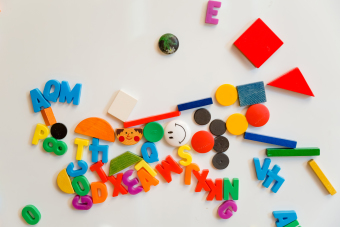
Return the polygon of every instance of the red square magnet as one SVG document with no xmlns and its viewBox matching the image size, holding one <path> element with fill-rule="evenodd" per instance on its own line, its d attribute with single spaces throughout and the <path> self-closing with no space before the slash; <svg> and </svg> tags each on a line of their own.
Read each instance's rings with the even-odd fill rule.
<svg viewBox="0 0 340 227">
<path fill-rule="evenodd" d="M 248 59 L 254 66 L 258 68 L 274 53 L 284 44 L 280 39 L 261 19 L 257 19 L 234 43 L 234 44 Z"/>
</svg>

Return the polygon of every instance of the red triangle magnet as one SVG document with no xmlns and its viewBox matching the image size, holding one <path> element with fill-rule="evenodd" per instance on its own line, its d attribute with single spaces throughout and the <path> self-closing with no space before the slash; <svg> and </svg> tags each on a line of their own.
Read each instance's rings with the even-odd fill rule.
<svg viewBox="0 0 340 227">
<path fill-rule="evenodd" d="M 315 97 L 314 96 L 314 95 L 306 81 L 299 68 L 294 68 L 294 69 L 285 74 L 271 82 L 266 85 L 268 85 L 279 88 L 307 95 Z"/>
</svg>

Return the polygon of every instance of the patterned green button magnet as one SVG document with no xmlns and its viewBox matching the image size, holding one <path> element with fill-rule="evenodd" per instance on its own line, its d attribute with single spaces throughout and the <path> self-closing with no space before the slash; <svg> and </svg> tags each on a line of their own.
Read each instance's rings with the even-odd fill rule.
<svg viewBox="0 0 340 227">
<path fill-rule="evenodd" d="M 162 139 L 162 138 L 164 134 L 164 130 L 162 126 L 159 123 L 155 122 L 149 122 L 144 128 L 144 136 L 147 141 L 152 142 L 157 142 Z"/>
<path fill-rule="evenodd" d="M 160 37 L 159 42 L 159 47 L 162 52 L 166 54 L 172 54 L 176 52 L 179 47 L 179 42 L 176 36 L 172 34 L 168 33 Z"/>
<path fill-rule="evenodd" d="M 26 222 L 30 225 L 34 225 L 38 223 L 40 220 L 41 219 L 41 215 L 38 209 L 33 205 L 28 205 L 24 207 L 22 211 L 22 216 Z"/>
</svg>

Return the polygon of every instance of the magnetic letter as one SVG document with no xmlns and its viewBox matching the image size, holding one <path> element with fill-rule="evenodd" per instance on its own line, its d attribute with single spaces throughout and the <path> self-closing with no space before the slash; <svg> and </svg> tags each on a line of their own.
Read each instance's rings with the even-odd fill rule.
<svg viewBox="0 0 340 227">
<path fill-rule="evenodd" d="M 155 177 L 157 174 L 155 170 L 151 168 L 151 166 L 147 164 L 143 159 L 142 161 L 141 161 L 135 165 L 135 169 L 138 171 L 142 168 L 143 168 L 150 174 L 151 174 L 152 177 Z"/>
<path fill-rule="evenodd" d="M 273 213 L 274 217 L 278 219 L 278 221 L 276 221 L 276 226 L 279 227 L 283 227 L 296 220 L 297 220 L 297 216 L 295 211 L 293 210 L 289 210 L 291 211 L 273 211 Z"/>
<path fill-rule="evenodd" d="M 76 193 L 77 194 L 81 196 L 84 196 L 88 194 L 90 190 L 90 185 L 86 177 L 84 176 L 77 176 L 79 177 L 75 177 L 72 182 L 72 186 L 74 190 Z M 81 188 L 79 183 L 81 183 L 81 184 L 84 189 Z"/>
<path fill-rule="evenodd" d="M 45 85 L 45 87 L 43 93 L 44 96 L 48 101 L 57 102 L 58 97 L 59 99 L 60 91 L 60 86 L 61 86 L 59 81 L 55 80 L 49 80 Z M 52 86 L 54 86 L 54 90 L 53 93 L 50 93 Z"/>
<path fill-rule="evenodd" d="M 141 170 L 137 171 L 137 174 L 139 178 L 145 192 L 147 192 L 151 189 L 150 188 L 151 185 L 155 186 L 159 184 L 159 181 L 155 178 L 150 175 L 145 169 L 139 169 Z"/>
<path fill-rule="evenodd" d="M 159 161 L 157 149 L 154 143 L 150 142 L 147 142 L 143 144 L 141 148 L 141 152 L 143 156 L 143 158 L 147 163 L 151 163 Z M 150 148 L 151 152 L 150 156 L 149 157 L 147 149 Z"/>
<path fill-rule="evenodd" d="M 186 145 L 182 145 L 184 146 L 179 147 L 178 151 L 178 155 L 182 158 L 183 158 L 179 163 L 184 166 L 186 166 L 190 165 L 192 161 L 192 157 L 190 153 L 184 152 L 184 150 L 191 150 L 190 146 Z M 185 159 L 187 160 L 184 160 Z"/>
<path fill-rule="evenodd" d="M 131 195 L 135 195 L 143 191 L 143 187 L 142 186 L 134 187 L 135 185 L 139 183 L 139 180 L 136 178 L 129 180 L 129 178 L 132 174 L 135 171 L 131 169 L 131 170 L 126 171 L 123 176 L 122 180 L 124 184 L 128 187 L 128 191 Z"/>
<path fill-rule="evenodd" d="M 32 143 L 32 144 L 37 145 L 40 139 L 45 139 L 49 135 L 50 131 L 48 127 L 42 124 L 37 124 L 33 138 Z"/>
<path fill-rule="evenodd" d="M 117 173 L 117 177 L 116 179 L 113 175 L 108 177 L 109 181 L 114 185 L 114 191 L 112 196 L 115 197 L 119 195 L 119 193 L 123 194 L 124 195 L 128 193 L 128 192 L 121 184 L 122 179 L 123 175 L 123 173 L 119 173 L 118 175 Z"/>
<path fill-rule="evenodd" d="M 102 161 L 103 163 L 107 163 L 108 161 L 108 145 L 99 145 L 99 139 L 95 138 L 93 138 L 92 143 L 89 147 L 89 150 L 92 151 L 92 162 L 98 162 L 98 157 L 100 150 L 102 153 Z"/>
<path fill-rule="evenodd" d="M 233 178 L 233 186 L 231 183 L 229 179 L 228 178 L 224 178 L 224 200 L 229 200 L 229 192 L 233 200 L 238 200 L 239 190 L 239 179 L 237 178 Z"/>
<path fill-rule="evenodd" d="M 107 182 L 108 178 L 106 174 L 102 168 L 103 164 L 104 165 L 102 161 L 100 161 L 96 163 L 91 166 L 90 169 L 92 172 L 95 171 L 96 171 L 98 175 L 102 181 L 103 183 Z"/>
<path fill-rule="evenodd" d="M 79 104 L 81 92 L 82 84 L 76 84 L 73 88 L 71 92 L 70 87 L 67 81 L 62 81 L 61 85 L 61 89 L 60 93 L 59 102 L 63 102 L 67 101 L 67 103 L 71 103 L 73 99 L 73 104 L 76 105 L 78 105 Z"/>
<path fill-rule="evenodd" d="M 91 188 L 92 194 L 93 204 L 102 203 L 105 201 L 108 195 L 107 188 L 105 184 L 101 182 L 94 182 L 92 183 L 91 184 Z M 100 196 L 98 192 L 98 191 L 100 190 L 101 191 Z"/>
<path fill-rule="evenodd" d="M 78 163 L 79 167 L 81 168 L 77 170 L 73 170 L 74 166 L 73 162 L 72 162 L 68 165 L 66 170 L 68 175 L 71 177 L 75 177 L 83 175 L 87 172 L 88 168 L 88 166 L 86 162 L 82 160 L 78 161 Z"/>
<path fill-rule="evenodd" d="M 281 168 L 277 165 L 275 165 L 272 170 L 269 170 L 267 174 L 267 176 L 265 180 L 262 185 L 267 188 L 269 187 L 271 183 L 275 180 L 276 181 L 271 189 L 274 193 L 276 193 L 282 185 L 284 183 L 285 179 L 279 176 L 278 177 L 278 172 L 279 172 Z"/>
<path fill-rule="evenodd" d="M 216 200 L 221 201 L 223 196 L 222 197 L 223 191 L 223 183 L 222 179 L 219 178 L 215 180 L 215 185 L 211 179 L 207 179 L 206 182 L 208 185 L 210 189 L 210 191 L 206 199 L 208 201 L 212 201 L 216 195 Z"/>
<path fill-rule="evenodd" d="M 41 215 L 38 209 L 33 205 L 28 205 L 24 207 L 22 211 L 22 216 L 26 222 L 30 225 L 34 225 L 38 223 L 40 220 L 41 219 Z"/>
<path fill-rule="evenodd" d="M 189 164 L 191 165 L 186 166 L 185 173 L 185 183 L 186 185 L 190 185 L 191 183 L 191 172 L 194 170 L 198 172 L 199 170 L 200 172 L 200 169 L 198 165 L 194 163 Z"/>
<path fill-rule="evenodd" d="M 50 107 L 51 105 L 43 96 L 40 90 L 36 89 L 34 89 L 30 91 L 31 99 L 34 112 L 38 112 L 41 111 L 41 107 L 45 108 L 43 109 Z"/>
<path fill-rule="evenodd" d="M 221 218 L 224 219 L 229 219 L 233 215 L 232 211 L 228 209 L 230 206 L 235 213 L 237 211 L 237 207 L 236 203 L 232 200 L 228 200 L 224 202 L 223 202 L 218 209 L 218 213 Z"/>
<path fill-rule="evenodd" d="M 93 204 L 92 197 L 88 195 L 82 196 L 76 195 L 72 201 L 72 203 L 75 209 L 80 210 L 89 210 L 92 206 Z M 79 204 L 79 199 L 82 202 L 80 203 Z"/>
<path fill-rule="evenodd" d="M 75 144 L 78 145 L 77 150 L 76 156 L 76 160 L 81 160 L 83 155 L 83 150 L 84 146 L 88 146 L 89 144 L 89 140 L 77 138 L 75 140 Z"/>
<path fill-rule="evenodd" d="M 193 173 L 197 179 L 198 180 L 195 190 L 195 192 L 201 192 L 202 188 L 206 191 L 210 191 L 210 189 L 206 182 L 206 179 L 209 172 L 209 170 L 205 169 L 203 171 L 202 169 L 202 174 L 201 174 L 197 171 L 193 171 Z"/>
<path fill-rule="evenodd" d="M 183 172 L 183 170 L 177 163 L 169 154 L 166 158 L 166 161 L 162 161 L 162 166 L 161 164 L 157 164 L 155 168 L 161 174 L 165 180 L 169 183 L 172 181 L 171 172 L 171 171 L 175 173 L 179 174 Z"/>
<path fill-rule="evenodd" d="M 205 22 L 211 24 L 217 25 L 219 20 L 215 18 L 212 18 L 212 16 L 216 16 L 218 13 L 218 11 L 213 9 L 215 8 L 213 7 L 218 8 L 222 7 L 221 6 L 221 2 L 213 1 L 208 1 L 207 11 L 206 15 L 206 19 Z"/>
<path fill-rule="evenodd" d="M 271 159 L 269 158 L 265 158 L 262 168 L 261 167 L 260 162 L 258 158 L 254 158 L 254 163 L 257 176 L 258 180 L 264 180 L 268 171 L 271 161 Z"/>
</svg>

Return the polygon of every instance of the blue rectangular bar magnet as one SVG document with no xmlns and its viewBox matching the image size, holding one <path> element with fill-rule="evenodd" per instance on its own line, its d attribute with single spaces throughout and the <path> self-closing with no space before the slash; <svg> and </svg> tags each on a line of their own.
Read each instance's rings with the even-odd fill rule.
<svg viewBox="0 0 340 227">
<path fill-rule="evenodd" d="M 205 98 L 207 99 L 203 99 L 199 100 L 186 103 L 180 104 L 178 105 L 178 109 L 179 111 L 183 111 L 186 110 L 200 107 L 213 104 L 212 98 Z"/>
<path fill-rule="evenodd" d="M 297 144 L 297 142 L 295 141 L 278 138 L 274 137 L 257 134 L 248 132 L 245 132 L 244 137 L 244 139 L 256 141 L 270 144 L 277 145 L 290 148 L 296 148 Z"/>
</svg>

